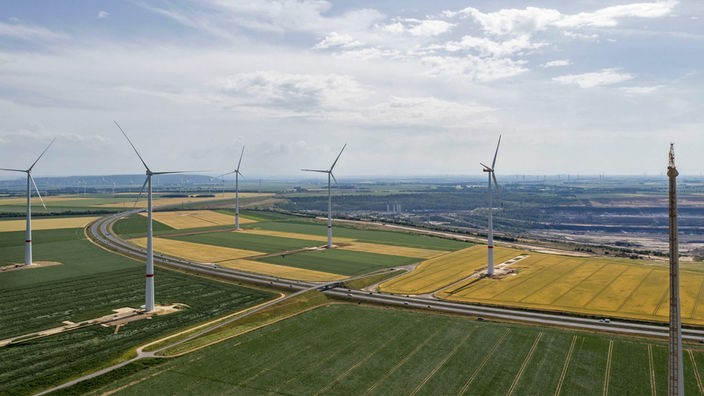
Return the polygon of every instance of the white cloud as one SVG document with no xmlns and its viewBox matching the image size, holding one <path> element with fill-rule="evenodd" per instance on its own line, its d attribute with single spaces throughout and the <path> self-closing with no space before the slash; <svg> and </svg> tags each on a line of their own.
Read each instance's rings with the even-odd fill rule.
<svg viewBox="0 0 704 396">
<path fill-rule="evenodd" d="M 488 82 L 519 75 L 529 70 L 524 67 L 525 61 L 517 61 L 507 58 L 483 58 L 469 55 L 463 58 L 453 57 L 430 56 L 422 58 L 422 62 L 430 68 L 428 74 L 432 76 L 437 76 L 460 77 L 467 78 L 472 81 L 484 82 Z"/>
<path fill-rule="evenodd" d="M 617 26 L 619 18 L 657 18 L 665 16 L 671 13 L 679 1 L 673 0 L 644 3 L 635 3 L 608 7 L 600 9 L 594 12 L 584 12 L 572 15 L 566 15 L 554 24 L 557 26 L 572 28 L 589 26 L 592 27 L 602 27 Z"/>
<path fill-rule="evenodd" d="M 43 27 L 24 23 L 20 21 L 16 21 L 15 23 L 6 23 L 0 22 L 0 38 L 2 36 L 31 41 L 31 40 L 50 41 L 62 39 L 67 37 L 65 34 L 53 31 Z"/>
<path fill-rule="evenodd" d="M 365 91 L 355 79 L 349 76 L 330 74 L 301 74 L 285 73 L 274 71 L 261 71 L 249 73 L 243 73 L 230 77 L 223 82 L 223 90 L 227 95 L 239 98 L 246 104 L 277 107 L 289 110 L 312 112 L 344 106 L 365 95 Z"/>
<path fill-rule="evenodd" d="M 636 95 L 640 95 L 651 94 L 663 87 L 659 85 L 657 86 L 640 86 L 622 87 L 619 89 L 628 94 Z"/>
<path fill-rule="evenodd" d="M 408 29 L 409 33 L 415 36 L 426 37 L 438 36 L 439 35 L 447 32 L 452 29 L 452 27 L 456 25 L 440 20 L 422 20 L 417 23 L 412 27 Z"/>
<path fill-rule="evenodd" d="M 342 48 L 347 48 L 358 47 L 364 44 L 359 41 L 355 40 L 350 34 L 331 32 L 322 40 L 313 47 L 315 49 L 327 49 L 335 47 Z"/>
<path fill-rule="evenodd" d="M 545 43 L 532 43 L 529 35 L 522 35 L 515 38 L 499 42 L 484 38 L 469 36 L 465 36 L 459 41 L 453 41 L 446 43 L 444 47 L 448 51 L 453 52 L 463 50 L 476 50 L 483 56 L 489 56 L 502 57 L 514 54 L 529 49 L 536 49 L 545 45 Z"/>
<path fill-rule="evenodd" d="M 523 9 L 504 9 L 494 12 L 484 13 L 475 8 L 469 7 L 459 11 L 445 11 L 444 15 L 448 17 L 471 17 L 478 22 L 486 33 L 493 35 L 528 34 L 545 30 L 550 27 L 567 28 L 598 27 L 616 26 L 621 18 L 658 18 L 670 14 L 678 2 L 673 0 L 644 3 L 636 3 L 607 7 L 591 12 L 583 12 L 575 14 L 563 14 L 557 10 L 553 9 L 533 7 L 527 7 Z"/>
<path fill-rule="evenodd" d="M 102 11 L 99 11 L 96 17 L 98 19 L 105 19 L 109 17 L 110 15 L 110 13 L 104 10 L 100 10 Z"/>
<path fill-rule="evenodd" d="M 560 84 L 569 85 L 576 85 L 582 88 L 591 88 L 599 86 L 610 85 L 615 84 L 635 78 L 629 73 L 624 73 L 619 71 L 619 69 L 604 69 L 598 72 L 594 72 L 579 74 L 566 75 L 555 77 L 552 79 Z"/>
<path fill-rule="evenodd" d="M 563 59 L 559 60 L 555 60 L 546 62 L 543 66 L 545 68 L 560 67 L 567 66 L 571 64 L 571 61 L 567 59 Z"/>
</svg>

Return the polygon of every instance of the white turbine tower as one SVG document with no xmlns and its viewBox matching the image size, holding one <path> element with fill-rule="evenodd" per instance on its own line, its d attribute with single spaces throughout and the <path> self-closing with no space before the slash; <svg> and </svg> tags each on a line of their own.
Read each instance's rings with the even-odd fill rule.
<svg viewBox="0 0 704 396">
<path fill-rule="evenodd" d="M 337 181 L 333 174 L 333 170 L 340 157 L 346 147 L 346 143 L 341 150 L 337 157 L 328 170 L 302 169 L 302 171 L 314 172 L 325 173 L 328 175 L 328 240 L 327 247 L 330 248 L 332 247 L 332 219 L 331 196 L 331 177 L 337 185 Z"/>
<path fill-rule="evenodd" d="M 495 165 L 501 138 L 500 134 L 491 167 L 484 164 L 480 163 L 483 167 L 483 172 L 488 173 L 488 247 L 488 260 L 487 275 L 491 277 L 494 273 L 494 256 L 493 251 L 494 247 L 493 240 L 493 220 L 492 216 L 493 208 L 493 202 L 492 179 L 496 187 L 497 193 L 500 192 L 498 183 L 495 176 Z"/>
<path fill-rule="evenodd" d="M 154 275 L 153 252 L 152 212 L 152 175 L 158 175 L 180 173 L 186 173 L 183 171 L 175 171 L 155 172 L 151 171 L 127 135 L 117 122 L 114 121 L 115 125 L 118 127 L 133 149 L 146 169 L 146 179 L 140 191 L 139 198 L 147 185 L 147 206 L 148 218 L 147 241 L 146 274 L 145 309 L 146 313 L 154 311 Z"/>
<path fill-rule="evenodd" d="M 32 177 L 31 173 L 34 167 L 49 148 L 54 143 L 55 139 L 54 138 L 29 168 L 25 170 L 19 169 L 0 168 L 0 170 L 26 173 L 27 177 L 26 196 L 26 227 L 25 250 L 24 265 L 27 266 L 32 264 L 32 245 L 31 222 L 31 185 L 33 185 L 42 204 L 46 211 L 46 208 L 37 186 Z"/>
<path fill-rule="evenodd" d="M 243 146 L 238 164 L 237 165 L 236 169 L 220 176 L 221 177 L 232 174 L 235 174 L 236 182 L 235 208 L 235 230 L 240 230 L 239 221 L 239 185 L 238 183 L 239 179 L 239 175 L 244 177 L 240 171 L 240 167 L 245 147 Z"/>
</svg>

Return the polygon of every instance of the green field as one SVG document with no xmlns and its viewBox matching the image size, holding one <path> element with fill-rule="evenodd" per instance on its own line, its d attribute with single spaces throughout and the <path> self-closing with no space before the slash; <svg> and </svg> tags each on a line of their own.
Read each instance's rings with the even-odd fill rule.
<svg viewBox="0 0 704 396">
<path fill-rule="evenodd" d="M 667 390 L 667 351 L 664 343 L 614 336 L 602 336 L 586 333 L 475 321 L 457 317 L 346 305 L 334 305 L 320 308 L 186 355 L 158 363 L 141 362 L 139 371 L 129 367 L 107 378 L 82 385 L 81 392 L 91 389 L 96 394 L 117 390 L 117 394 L 141 395 L 164 394 L 267 394 L 310 395 L 314 394 L 435 395 L 475 394 L 498 395 L 586 395 L 601 394 L 620 395 L 665 394 Z M 685 349 L 685 393 L 701 393 L 694 371 L 694 360 L 700 377 L 704 372 L 704 351 Z"/>
<path fill-rule="evenodd" d="M 250 234 L 238 232 L 212 232 L 208 233 L 203 233 L 179 236 L 167 236 L 170 239 L 210 245 L 248 250 L 267 253 L 275 253 L 279 252 L 300 249 L 320 244 L 309 240 L 307 240 Z"/>
<path fill-rule="evenodd" d="M 325 249 L 323 250 L 309 251 L 283 256 L 275 256 L 259 259 L 257 261 L 300 268 L 334 273 L 344 275 L 358 275 L 384 268 L 411 264 L 420 261 L 420 259 L 397 256 L 385 255 L 372 253 L 342 250 L 338 249 Z"/>
<path fill-rule="evenodd" d="M 59 229 L 34 232 L 34 261 L 59 261 L 61 265 L 0 273 L 0 339 L 60 326 L 64 320 L 81 321 L 109 314 L 114 309 L 127 306 L 137 308 L 144 303 L 145 278 L 143 264 L 103 250 L 86 240 L 82 229 Z M 177 313 L 131 323 L 121 328 L 118 334 L 113 334 L 114 329 L 94 326 L 0 348 L 0 394 L 27 394 L 65 381 L 80 374 L 92 371 L 121 357 L 140 344 L 178 330 L 261 302 L 273 296 L 269 293 L 235 286 L 157 268 L 156 287 L 156 304 L 185 303 L 190 307 Z M 0 255 L 4 263 L 22 262 L 24 253 L 24 232 L 0 233 Z"/>
<path fill-rule="evenodd" d="M 147 226 L 148 222 L 146 217 L 136 214 L 131 216 L 123 218 L 114 223 L 113 227 L 113 232 L 125 239 L 146 236 L 147 232 Z M 152 226 L 154 234 L 164 231 L 171 231 L 175 229 L 157 221 L 153 221 Z"/>
<path fill-rule="evenodd" d="M 335 237 L 349 238 L 364 242 L 410 247 L 440 250 L 457 250 L 471 246 L 470 243 L 430 236 L 400 232 L 357 229 L 335 224 L 333 227 L 333 242 Z M 323 236 L 327 235 L 327 225 L 323 223 L 303 220 L 292 218 L 295 220 L 285 221 L 280 221 L 260 222 L 246 225 L 242 228 L 289 232 Z"/>
</svg>

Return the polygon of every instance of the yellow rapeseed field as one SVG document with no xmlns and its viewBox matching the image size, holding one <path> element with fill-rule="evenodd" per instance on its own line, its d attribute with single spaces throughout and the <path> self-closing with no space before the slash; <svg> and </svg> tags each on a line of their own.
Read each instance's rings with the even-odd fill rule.
<svg viewBox="0 0 704 396">
<path fill-rule="evenodd" d="M 82 228 L 100 217 L 72 217 L 70 218 L 38 218 L 32 219 L 32 230 L 38 230 L 62 229 L 69 228 Z M 26 220 L 2 220 L 0 223 L 0 232 L 21 231 L 25 230 L 26 224 Z"/>
<path fill-rule="evenodd" d="M 256 256 L 264 253 L 240 249 L 229 248 L 217 246 L 174 240 L 163 238 L 153 238 L 154 250 L 160 252 L 194 261 L 205 263 L 216 263 L 248 257 Z M 139 247 L 146 247 L 146 238 L 136 238 L 129 241 Z"/>
<path fill-rule="evenodd" d="M 318 282 L 341 280 L 347 278 L 346 276 L 337 274 L 319 271 L 298 268 L 272 264 L 249 260 L 244 259 L 221 262 L 217 264 L 223 267 L 283 278 L 295 280 Z"/>
<path fill-rule="evenodd" d="M 372 253 L 398 256 L 416 258 L 427 259 L 447 253 L 447 251 L 443 251 L 427 249 L 417 248 L 398 246 L 359 242 L 352 242 L 352 243 L 339 247 L 342 250 L 358 251 Z"/>
<path fill-rule="evenodd" d="M 468 277 L 486 266 L 486 256 L 487 246 L 477 245 L 471 247 L 439 256 L 422 262 L 414 271 L 384 283 L 379 286 L 381 291 L 402 294 L 424 294 L 433 292 Z M 495 263 L 501 263 L 522 253 L 518 250 L 503 248 L 495 248 Z"/>
<path fill-rule="evenodd" d="M 669 310 L 669 273 L 667 264 L 608 258 L 580 258 L 530 252 L 529 257 L 511 266 L 518 273 L 495 279 L 467 280 L 436 293 L 436 296 L 450 300 L 474 303 L 484 303 L 545 310 L 559 311 L 643 320 L 667 321 Z M 704 272 L 681 269 L 681 300 L 683 321 L 689 324 L 704 325 L 704 304 L 699 303 L 704 295 Z M 473 264 L 477 266 L 482 265 L 484 257 L 478 257 Z"/>
<path fill-rule="evenodd" d="M 208 210 L 196 210 L 192 211 L 153 212 L 153 220 L 167 225 L 175 229 L 183 229 L 216 226 L 234 226 L 234 215 Z M 240 224 L 246 224 L 255 222 L 256 221 L 240 216 Z M 146 217 L 147 213 L 139 213 Z"/>
</svg>

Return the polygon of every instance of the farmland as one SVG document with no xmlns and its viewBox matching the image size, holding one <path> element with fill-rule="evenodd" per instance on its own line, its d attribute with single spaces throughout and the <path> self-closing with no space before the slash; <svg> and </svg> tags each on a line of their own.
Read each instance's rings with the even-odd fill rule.
<svg viewBox="0 0 704 396">
<path fill-rule="evenodd" d="M 127 306 L 137 308 L 144 303 L 144 270 L 142 264 L 99 248 L 86 240 L 81 228 L 38 230 L 34 234 L 34 256 L 36 260 L 56 260 L 62 265 L 0 273 L 0 339 L 41 330 L 61 325 L 63 321 L 80 321 L 108 314 L 114 309 Z M 272 297 L 269 293 L 212 281 L 165 270 L 158 270 L 156 300 L 162 304 L 177 302 L 186 304 L 190 307 L 178 313 L 130 323 L 115 334 L 114 329 L 92 326 L 57 335 L 0 348 L 0 394 L 24 394 L 33 392 L 121 358 L 138 344 L 188 326 L 253 305 Z M 0 232 L 0 263 L 22 262 L 24 250 L 24 232 Z"/>
<path fill-rule="evenodd" d="M 199 228 L 204 227 L 234 225 L 234 216 L 210 210 L 195 210 L 191 211 L 180 211 L 158 212 L 153 212 L 153 219 L 174 229 L 178 229 Z M 245 217 L 240 217 L 240 224 L 248 224 L 246 223 L 256 222 Z M 146 216 L 145 211 L 140 214 Z"/>
<path fill-rule="evenodd" d="M 454 301 L 498 305 L 651 321 L 667 322 L 668 308 L 668 269 L 664 263 L 611 258 L 583 258 L 554 255 L 504 248 L 495 248 L 495 264 L 520 255 L 528 256 L 509 267 L 514 273 L 493 278 L 470 278 L 458 283 L 474 272 L 485 268 L 486 254 L 485 247 L 478 246 L 427 260 L 410 273 L 381 284 L 379 290 L 402 294 L 420 294 L 436 292 L 438 297 Z M 704 325 L 704 306 L 699 302 L 704 294 L 704 272 L 682 268 L 681 283 L 682 317 L 685 323 Z"/>
<path fill-rule="evenodd" d="M 613 395 L 667 393 L 667 346 L 662 343 L 616 336 L 607 337 L 585 333 L 474 321 L 456 317 L 345 305 L 333 305 L 317 309 L 180 357 L 156 364 L 141 364 L 142 370 L 125 369 L 124 376 L 115 375 L 111 383 L 94 383 L 93 395 L 115 391 L 119 394 L 239 394 L 284 392 L 288 394 L 542 394 L 609 394 Z M 704 351 L 686 348 L 685 353 L 685 392 L 698 394 L 701 390 L 693 371 L 704 375 Z"/>
<path fill-rule="evenodd" d="M 482 269 L 486 261 L 486 247 L 479 245 L 433 258 L 422 263 L 410 273 L 384 283 L 380 287 L 380 291 L 402 294 L 424 294 L 433 292 L 452 283 L 465 278 Z M 499 263 L 516 255 L 514 251 L 501 249 L 495 249 L 495 261 Z"/>
</svg>

